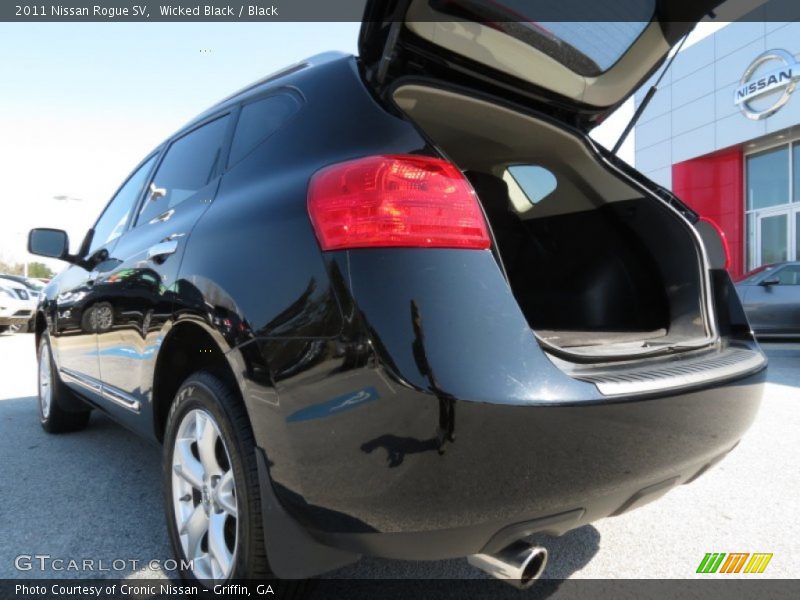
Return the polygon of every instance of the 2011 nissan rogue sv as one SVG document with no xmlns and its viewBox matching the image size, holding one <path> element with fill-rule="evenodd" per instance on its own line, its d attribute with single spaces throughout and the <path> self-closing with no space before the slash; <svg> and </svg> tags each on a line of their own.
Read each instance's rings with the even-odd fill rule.
<svg viewBox="0 0 800 600">
<path fill-rule="evenodd" d="M 716 242 L 685 204 L 594 143 L 587 133 L 661 65 L 670 49 L 717 1 L 703 0 L 674 18 L 675 2 L 636 2 L 649 11 L 639 22 L 534 24 L 506 19 L 502 2 L 415 0 L 409 3 L 369 2 L 360 37 L 360 57 L 324 54 L 264 79 L 213 106 L 149 154 L 120 187 L 74 255 L 63 230 L 37 229 L 29 237 L 29 250 L 72 263 L 47 288 L 36 318 L 39 370 L 39 418 L 48 433 L 81 429 L 93 407 L 164 446 L 164 497 L 175 556 L 193 561 L 182 576 L 203 581 L 238 578 L 314 576 L 369 555 L 413 560 L 468 556 L 473 564 L 525 586 L 542 572 L 547 553 L 526 540 L 534 533 L 557 535 L 600 518 L 623 513 L 697 477 L 733 449 L 757 414 L 766 367 L 728 275 L 709 250 Z"/>
</svg>

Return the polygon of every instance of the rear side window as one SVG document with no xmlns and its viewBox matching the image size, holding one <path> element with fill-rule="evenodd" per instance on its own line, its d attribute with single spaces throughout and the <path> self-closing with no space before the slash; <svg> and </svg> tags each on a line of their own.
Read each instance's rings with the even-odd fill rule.
<svg viewBox="0 0 800 600">
<path fill-rule="evenodd" d="M 276 94 L 243 106 L 239 117 L 230 152 L 229 165 L 234 165 L 247 155 L 276 131 L 296 113 L 300 106 L 299 100 L 288 94 Z"/>
<path fill-rule="evenodd" d="M 139 223 L 146 222 L 153 218 L 174 207 L 204 188 L 216 174 L 222 159 L 222 152 L 230 117 L 226 115 L 208 123 L 194 130 L 172 143 L 156 171 L 151 183 L 151 190 L 139 216 Z M 152 192 L 160 189 L 157 196 Z"/>
<path fill-rule="evenodd" d="M 546 168 L 536 165 L 515 165 L 507 168 L 503 178 L 509 189 L 509 195 L 515 210 L 519 213 L 527 212 L 536 204 L 540 202 L 556 190 L 558 183 L 554 174 Z"/>
<path fill-rule="evenodd" d="M 94 227 L 94 234 L 89 252 L 93 253 L 101 247 L 117 238 L 123 233 L 154 164 L 157 156 L 153 156 L 131 175 L 111 200 Z"/>
</svg>

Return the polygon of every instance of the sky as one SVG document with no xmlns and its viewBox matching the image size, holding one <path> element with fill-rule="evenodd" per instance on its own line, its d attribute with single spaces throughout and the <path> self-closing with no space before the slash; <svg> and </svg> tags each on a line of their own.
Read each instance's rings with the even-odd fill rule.
<svg viewBox="0 0 800 600">
<path fill-rule="evenodd" d="M 148 152 L 194 116 L 229 94 L 268 74 L 317 53 L 334 50 L 355 54 L 359 23 L 101 23 L 72 24 L 39 23 L 0 24 L 0 172 L 4 193 L 0 205 L 0 261 L 42 260 L 26 253 L 27 231 L 33 227 L 54 227 L 68 230 L 73 251 L 117 187 Z M 632 115 L 633 107 L 630 100 L 592 134 L 602 144 L 611 147 Z M 633 134 L 620 151 L 622 158 L 633 163 Z M 703 24 L 687 43 L 694 43 L 717 28 Z M 43 260 L 58 270 L 64 263 Z"/>
</svg>

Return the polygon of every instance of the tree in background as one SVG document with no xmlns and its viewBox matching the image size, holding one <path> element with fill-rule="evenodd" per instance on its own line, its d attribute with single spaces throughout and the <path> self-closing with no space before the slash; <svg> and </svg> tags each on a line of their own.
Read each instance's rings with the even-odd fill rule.
<svg viewBox="0 0 800 600">
<path fill-rule="evenodd" d="M 0 273 L 20 275 L 23 273 L 24 267 L 22 264 L 14 263 L 10 263 L 0 259 Z"/>
<path fill-rule="evenodd" d="M 42 263 L 38 262 L 32 262 L 28 264 L 28 277 L 50 279 L 54 276 L 53 272 L 49 267 Z"/>
<path fill-rule="evenodd" d="M 50 279 L 54 276 L 53 271 L 45 264 L 37 262 L 28 263 L 28 277 Z M 13 263 L 0 260 L 0 273 L 19 275 L 24 275 L 24 263 Z"/>
</svg>

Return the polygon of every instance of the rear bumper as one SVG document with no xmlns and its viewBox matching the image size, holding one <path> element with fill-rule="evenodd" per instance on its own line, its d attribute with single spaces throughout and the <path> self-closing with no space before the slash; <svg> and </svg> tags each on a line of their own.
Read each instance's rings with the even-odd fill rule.
<svg viewBox="0 0 800 600">
<path fill-rule="evenodd" d="M 514 539 L 536 532 L 558 535 L 606 516 L 619 514 L 653 500 L 675 486 L 693 480 L 733 449 L 753 420 L 759 407 L 766 370 L 739 379 L 703 389 L 636 400 L 525 406 L 439 399 L 431 394 L 387 385 L 382 378 L 347 382 L 374 397 L 353 409 L 322 418 L 290 419 L 291 453 L 284 447 L 266 448 L 275 492 L 282 506 L 320 543 L 356 553 L 403 559 L 440 559 L 496 550 Z M 447 441 L 441 427 L 443 412 L 452 417 L 454 441 Z"/>
<path fill-rule="evenodd" d="M 472 526 L 445 530 L 389 533 L 345 533 L 311 532 L 316 539 L 326 545 L 359 554 L 406 560 L 439 560 L 477 554 L 495 554 L 515 541 L 534 534 L 557 536 L 606 517 L 619 515 L 644 505 L 659 498 L 678 485 L 691 482 L 725 457 L 729 450 L 709 461 L 687 466 L 684 472 L 637 490 L 639 484 L 627 485 L 622 489 L 606 495 L 597 497 L 586 497 L 582 507 L 506 524 L 502 522 L 476 524 Z"/>
<path fill-rule="evenodd" d="M 491 551 L 508 540 L 539 531 L 557 535 L 600 518 L 630 510 L 695 477 L 734 448 L 756 416 L 766 375 L 764 360 L 739 360 L 747 355 L 762 359 L 724 271 L 715 290 L 718 328 L 725 342 L 696 364 L 688 353 L 648 361 L 648 369 L 626 369 L 625 389 L 599 390 L 622 376 L 611 367 L 593 379 L 586 371 L 569 372 L 542 350 L 489 251 L 414 250 L 375 250 L 330 255 L 332 276 L 345 320 L 341 335 L 322 341 L 313 361 L 307 363 L 307 341 L 289 341 L 272 349 L 267 361 L 276 372 L 274 389 L 253 386 L 245 395 L 257 443 L 265 452 L 275 501 L 317 542 L 353 553 L 405 559 L 441 559 Z M 650 384 L 666 378 L 672 387 L 668 390 Z M 303 369 L 280 367 L 302 363 Z"/>
</svg>

